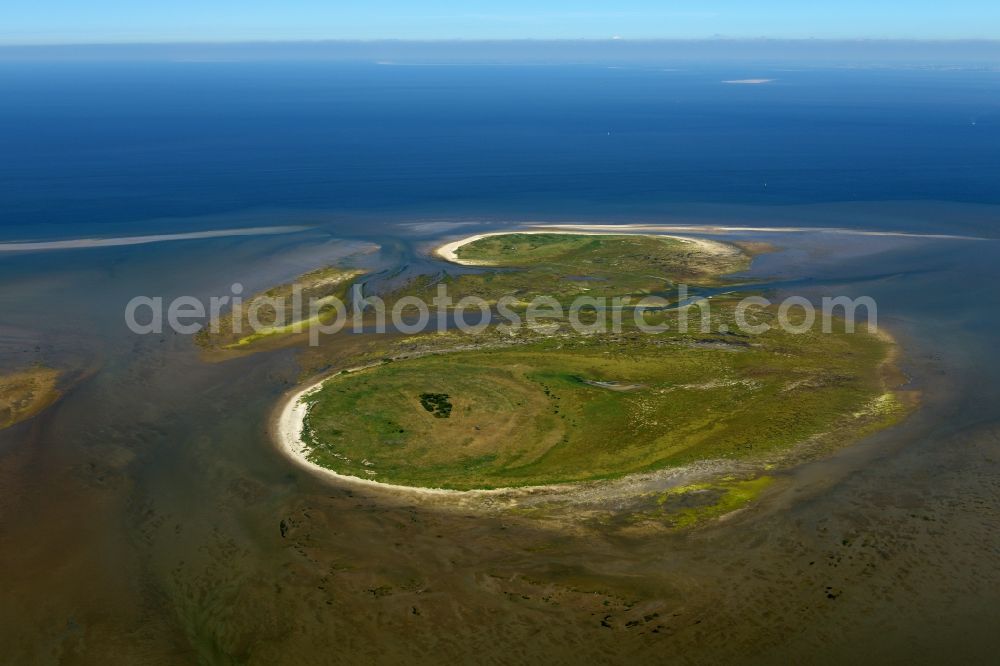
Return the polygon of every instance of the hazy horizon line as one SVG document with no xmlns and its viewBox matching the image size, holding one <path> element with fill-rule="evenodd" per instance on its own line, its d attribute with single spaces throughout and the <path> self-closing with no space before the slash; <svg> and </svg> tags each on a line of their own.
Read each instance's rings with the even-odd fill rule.
<svg viewBox="0 0 1000 666">
<path fill-rule="evenodd" d="M 378 44 L 383 43 L 428 44 L 456 43 L 465 44 L 493 44 L 529 42 L 554 44 L 587 42 L 604 43 L 681 43 L 726 42 L 758 43 L 769 42 L 794 43 L 896 43 L 971 44 L 977 43 L 1000 45 L 1000 37 L 887 37 L 865 36 L 843 37 L 787 37 L 710 35 L 702 37 L 561 37 L 473 38 L 453 37 L 431 38 L 400 38 L 390 37 L 368 38 L 345 38 L 341 37 L 292 39 L 279 38 L 185 39 L 109 40 L 81 41 L 0 42 L 0 48 L 23 47 L 123 46 L 202 45 L 278 44 Z"/>
<path fill-rule="evenodd" d="M 507 62 L 511 63 L 654 62 L 697 59 L 712 60 L 746 59 L 816 61 L 872 61 L 938 63 L 970 62 L 990 64 L 1000 62 L 1000 39 L 960 38 L 805 38 L 731 37 L 721 35 L 703 38 L 620 38 L 426 39 L 334 39 L 282 40 L 253 39 L 202 41 L 155 41 L 56 43 L 0 43 L 0 60 L 100 60 L 133 59 L 157 60 L 238 59 L 361 60 L 379 62 Z"/>
</svg>

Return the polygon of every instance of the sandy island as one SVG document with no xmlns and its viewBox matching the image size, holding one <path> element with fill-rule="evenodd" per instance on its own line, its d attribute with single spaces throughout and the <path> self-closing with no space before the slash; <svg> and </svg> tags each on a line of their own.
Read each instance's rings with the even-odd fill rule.
<svg viewBox="0 0 1000 666">
<path fill-rule="evenodd" d="M 689 482 L 693 479 L 716 474 L 725 469 L 732 472 L 735 468 L 731 461 L 705 461 L 699 464 L 628 475 L 620 479 L 603 481 L 508 488 L 459 490 L 398 485 L 336 472 L 308 460 L 309 448 L 302 438 L 302 429 L 310 407 L 305 399 L 337 375 L 326 375 L 290 392 L 280 403 L 271 424 L 273 438 L 280 452 L 297 466 L 315 475 L 342 485 L 351 485 L 415 496 L 458 499 L 503 498 L 513 501 L 534 498 L 540 499 L 571 494 L 579 500 L 605 501 L 617 497 L 632 497 L 638 492 L 649 492 Z M 656 232 L 658 228 L 642 226 L 559 225 L 527 231 L 518 230 L 490 232 L 470 236 L 435 247 L 434 254 L 451 262 L 467 265 L 476 265 L 459 259 L 456 252 L 459 248 L 482 238 L 496 235 L 557 233 L 580 235 L 639 235 L 670 238 L 692 244 L 702 251 L 721 256 L 739 253 L 740 249 L 725 243 Z M 360 372 L 381 364 L 374 363 L 348 369 L 348 373 Z"/>
<path fill-rule="evenodd" d="M 360 372 L 381 365 L 381 361 L 325 375 L 287 393 L 278 405 L 271 422 L 271 433 L 278 450 L 294 464 L 316 476 L 340 485 L 360 487 L 418 498 L 448 500 L 444 503 L 463 508 L 537 505 L 556 500 L 577 504 L 614 502 L 726 474 L 731 474 L 753 470 L 753 463 L 731 460 L 707 460 L 678 467 L 631 474 L 617 479 L 534 486 L 463 490 L 422 487 L 385 483 L 371 479 L 338 473 L 308 460 L 309 449 L 302 437 L 302 429 L 310 408 L 305 399 L 339 374 Z M 700 250 L 723 255 L 739 252 L 739 248 L 720 242 L 656 232 L 658 227 L 642 225 L 613 226 L 609 225 L 554 225 L 543 230 L 490 232 L 471 236 L 438 246 L 433 253 L 451 262 L 469 265 L 457 257 L 456 250 L 467 244 L 488 236 L 522 233 L 534 234 L 553 233 L 592 235 L 606 235 L 615 231 L 640 235 L 666 237 L 697 245 Z M 892 336 L 883 329 L 875 334 L 892 344 L 889 357 L 883 361 L 882 366 L 893 366 L 898 351 Z M 392 359 L 405 360 L 421 354 L 412 354 Z"/>
</svg>

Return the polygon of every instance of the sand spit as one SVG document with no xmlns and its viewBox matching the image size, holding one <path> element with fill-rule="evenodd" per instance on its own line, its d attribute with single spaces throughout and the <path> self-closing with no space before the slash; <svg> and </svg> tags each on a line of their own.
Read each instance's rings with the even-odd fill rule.
<svg viewBox="0 0 1000 666">
<path fill-rule="evenodd" d="M 238 236 L 273 235 L 305 231 L 311 227 L 299 225 L 290 226 L 253 227 L 170 234 L 164 234 L 107 238 L 89 238 L 31 242 L 33 241 L 0 243 L 0 252 L 41 251 L 96 248 L 137 245 L 162 242 L 216 238 Z"/>
<path fill-rule="evenodd" d="M 769 227 L 747 226 L 685 225 L 661 225 L 639 224 L 615 225 L 583 224 L 546 224 L 544 225 L 533 225 L 534 228 L 545 228 L 551 231 L 578 230 L 598 231 L 605 233 L 618 231 L 622 233 L 632 233 L 651 232 L 659 235 L 664 232 L 713 233 L 820 233 L 824 234 L 927 239 L 969 240 L 984 241 L 994 239 L 982 237 L 947 234 L 929 234 L 899 231 L 880 231 L 860 230 L 836 227 Z"/>
<path fill-rule="evenodd" d="M 532 224 L 526 229 L 516 228 L 508 230 L 476 234 L 438 246 L 433 251 L 434 255 L 450 262 L 468 266 L 480 266 L 489 265 L 482 262 L 460 259 L 457 255 L 457 250 L 465 245 L 490 236 L 513 234 L 531 234 L 554 233 L 604 235 L 612 234 L 621 235 L 629 234 L 666 237 L 694 244 L 702 251 L 720 256 L 738 253 L 738 249 L 726 243 L 680 235 L 676 233 L 720 234 L 743 233 L 816 233 L 838 235 L 977 241 L 994 240 L 988 238 L 971 236 L 944 234 L 927 234 L 906 232 L 857 230 L 831 227 L 760 227 L 738 226 L 628 224 L 624 225 L 602 224 Z"/>
</svg>

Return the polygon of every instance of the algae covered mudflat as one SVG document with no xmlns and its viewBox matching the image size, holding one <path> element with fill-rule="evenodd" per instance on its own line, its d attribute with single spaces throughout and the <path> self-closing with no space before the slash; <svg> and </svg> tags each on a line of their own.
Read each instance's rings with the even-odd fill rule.
<svg viewBox="0 0 1000 666">
<path fill-rule="evenodd" d="M 42 367 L 34 367 L 0 375 L 0 430 L 32 417 L 54 403 L 59 397 L 57 384 L 60 374 L 56 369 Z"/>
</svg>

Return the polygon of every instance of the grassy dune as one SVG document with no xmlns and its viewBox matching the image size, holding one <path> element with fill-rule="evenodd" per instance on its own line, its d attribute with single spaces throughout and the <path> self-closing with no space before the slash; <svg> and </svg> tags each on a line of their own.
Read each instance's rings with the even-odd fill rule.
<svg viewBox="0 0 1000 666">
<path fill-rule="evenodd" d="M 669 237 L 623 234 L 577 235 L 558 233 L 512 233 L 484 237 L 462 246 L 455 251 L 460 260 L 493 267 L 546 268 L 554 271 L 617 278 L 651 274 L 676 280 L 704 278 L 743 269 L 750 265 L 747 256 L 734 245 Z"/>
<path fill-rule="evenodd" d="M 843 442 L 898 418 L 901 409 L 878 369 L 891 345 L 873 335 L 840 333 L 793 335 L 776 330 L 748 341 L 736 336 L 626 333 L 619 335 L 549 337 L 502 349 L 454 352 L 392 363 L 333 379 L 315 396 L 304 430 L 313 461 L 342 473 L 396 484 L 464 489 L 532 485 L 609 478 L 707 459 L 768 457 L 802 441 L 823 436 Z M 444 396 L 450 406 L 446 419 L 425 404 L 427 395 Z M 732 314 L 729 306 L 718 304 L 716 316 L 723 321 Z"/>
</svg>

